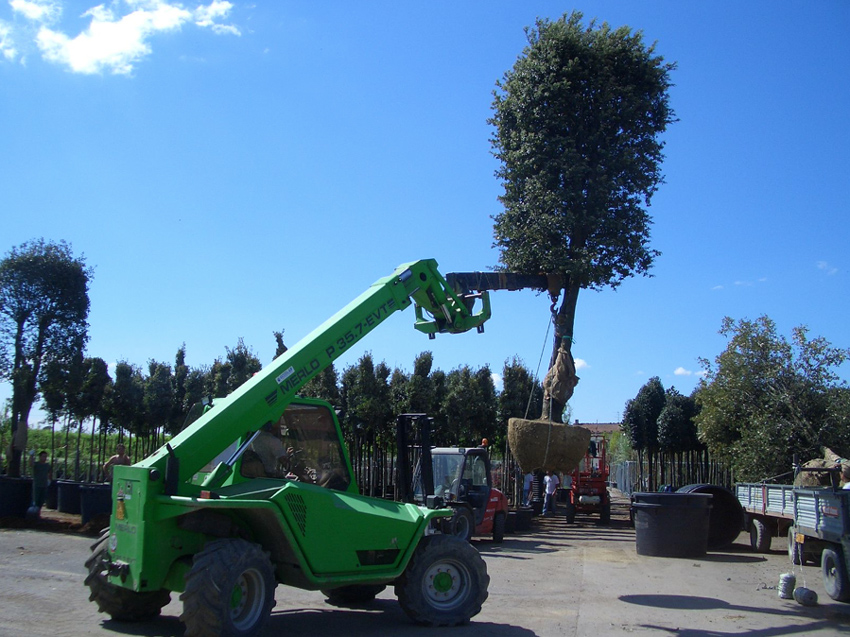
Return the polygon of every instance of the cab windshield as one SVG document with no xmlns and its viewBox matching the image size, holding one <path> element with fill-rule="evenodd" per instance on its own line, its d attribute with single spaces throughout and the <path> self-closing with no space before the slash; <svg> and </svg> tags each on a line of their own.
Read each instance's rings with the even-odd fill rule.
<svg viewBox="0 0 850 637">
<path fill-rule="evenodd" d="M 281 418 L 275 423 L 267 423 L 243 454 L 241 461 L 241 475 L 245 477 L 270 477 L 302 481 L 337 490 L 347 490 L 351 480 L 332 414 L 326 406 L 293 403 L 289 405 Z"/>
</svg>

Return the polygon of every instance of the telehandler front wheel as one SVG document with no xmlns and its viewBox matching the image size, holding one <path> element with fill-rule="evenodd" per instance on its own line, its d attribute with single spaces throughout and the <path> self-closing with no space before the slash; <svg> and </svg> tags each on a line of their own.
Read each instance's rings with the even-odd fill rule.
<svg viewBox="0 0 850 637">
<path fill-rule="evenodd" d="M 185 637 L 249 637 L 258 633 L 267 620 L 275 603 L 274 598 L 275 583 L 274 572 L 268 556 L 259 545 L 240 539 L 224 539 L 210 542 L 194 557 L 192 567 L 186 576 L 186 589 L 179 597 L 183 602 L 183 612 L 179 618 L 186 626 Z"/>
<path fill-rule="evenodd" d="M 467 542 L 456 537 L 445 535 L 433 535 L 422 539 L 405 571 L 395 584 L 395 591 L 402 609 L 416 623 L 428 626 L 453 626 L 467 623 L 469 619 L 479 613 L 482 605 L 488 596 L 489 577 L 485 563 L 476 549 Z"/>
<path fill-rule="evenodd" d="M 89 572 L 84 582 L 90 589 L 89 600 L 96 603 L 99 611 L 108 614 L 114 621 L 133 622 L 149 620 L 158 616 L 162 608 L 170 602 L 170 593 L 164 589 L 148 592 L 137 592 L 114 585 L 108 581 L 106 569 L 109 534 L 108 527 L 102 533 L 99 539 L 91 548 L 92 553 L 85 565 Z"/>
</svg>

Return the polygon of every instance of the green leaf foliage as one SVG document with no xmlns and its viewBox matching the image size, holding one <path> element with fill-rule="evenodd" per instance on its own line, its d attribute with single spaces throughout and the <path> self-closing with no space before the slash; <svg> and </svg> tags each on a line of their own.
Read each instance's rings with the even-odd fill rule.
<svg viewBox="0 0 850 637">
<path fill-rule="evenodd" d="M 666 394 L 659 377 L 652 377 L 639 391 L 635 398 L 627 401 L 621 428 L 628 435 L 632 448 L 638 451 L 647 450 L 652 451 L 658 449 L 659 441 L 659 419 L 666 404 Z"/>
<path fill-rule="evenodd" d="M 651 220 L 645 209 L 663 179 L 660 168 L 664 143 L 659 138 L 675 117 L 668 103 L 669 73 L 675 68 L 644 43 L 642 33 L 625 26 L 614 30 L 607 23 L 582 25 L 582 13 L 575 12 L 555 21 L 539 18 L 534 27 L 526 29 L 528 44 L 512 69 L 505 74 L 494 93 L 492 124 L 495 128 L 491 146 L 501 165 L 496 174 L 502 180 L 504 212 L 495 216 L 495 236 L 503 269 L 529 273 L 567 273 L 579 287 L 617 286 L 627 276 L 647 273 L 658 252 L 649 248 Z"/>
<path fill-rule="evenodd" d="M 696 418 L 700 436 L 714 456 L 731 462 L 738 480 L 758 480 L 787 473 L 791 468 L 795 455 L 801 462 L 822 457 L 825 446 L 846 457 L 850 452 L 850 431 L 848 427 L 848 388 L 839 378 L 835 369 L 850 357 L 850 349 L 835 348 L 823 338 L 809 339 L 806 327 L 795 327 L 790 340 L 777 333 L 775 323 L 765 315 L 753 321 L 724 319 L 720 333 L 730 339 L 726 349 L 712 362 L 702 360 L 706 374 L 695 397 L 701 411 Z"/>
</svg>

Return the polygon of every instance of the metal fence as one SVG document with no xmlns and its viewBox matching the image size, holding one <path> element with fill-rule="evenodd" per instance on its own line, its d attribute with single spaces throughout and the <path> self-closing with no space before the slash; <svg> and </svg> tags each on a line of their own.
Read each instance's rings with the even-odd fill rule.
<svg viewBox="0 0 850 637">
<path fill-rule="evenodd" d="M 674 490 L 689 484 L 711 484 L 732 489 L 734 483 L 732 473 L 723 463 L 713 462 L 680 463 L 676 462 L 654 462 L 652 475 L 648 471 L 646 462 L 642 470 L 638 461 L 624 461 L 611 465 L 609 479 L 611 486 L 626 494 L 637 492 L 655 491 L 668 485 Z"/>
</svg>

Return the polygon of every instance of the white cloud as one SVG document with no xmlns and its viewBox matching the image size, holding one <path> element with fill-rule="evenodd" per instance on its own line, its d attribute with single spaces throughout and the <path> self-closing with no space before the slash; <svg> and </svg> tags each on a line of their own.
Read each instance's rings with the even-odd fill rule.
<svg viewBox="0 0 850 637">
<path fill-rule="evenodd" d="M 62 3 L 57 0 L 9 0 L 13 11 L 35 23 L 30 28 L 37 27 L 37 33 L 25 38 L 26 42 L 34 41 L 45 60 L 67 67 L 71 72 L 87 74 L 106 73 L 129 75 L 141 60 L 152 53 L 152 41 L 157 34 L 180 31 L 186 25 L 194 25 L 212 30 L 215 34 L 242 35 L 236 26 L 223 23 L 233 9 L 232 3 L 219 0 L 186 8 L 183 3 L 172 0 L 117 0 L 92 7 L 83 13 L 81 17 L 90 19 L 89 26 L 74 37 L 62 31 L 55 25 L 62 12 Z M 0 25 L 0 54 L 10 60 L 20 53 L 14 44 L 13 37 L 22 34 L 13 33 L 10 25 Z"/>
<path fill-rule="evenodd" d="M 576 370 L 580 370 L 582 369 L 589 368 L 589 365 L 584 359 L 576 358 L 574 360 Z"/>
<path fill-rule="evenodd" d="M 0 54 L 8 60 L 14 60 L 17 56 L 18 52 L 13 41 L 11 32 L 12 32 L 11 26 L 1 21 L 0 22 Z"/>
<path fill-rule="evenodd" d="M 832 266 L 825 261 L 817 261 L 817 268 L 825 272 L 829 276 L 835 275 L 838 271 L 838 268 Z"/>
<path fill-rule="evenodd" d="M 493 372 L 491 372 L 491 377 L 495 387 L 496 391 L 502 392 L 504 387 L 503 384 L 503 378 L 501 374 Z"/>
<path fill-rule="evenodd" d="M 230 2 L 218 0 L 216 0 L 205 6 L 200 6 L 195 9 L 194 14 L 195 24 L 201 27 L 209 27 L 217 34 L 224 34 L 241 35 L 240 30 L 236 26 L 220 24 L 216 20 L 226 18 L 233 6 Z"/>
<path fill-rule="evenodd" d="M 706 375 L 705 370 L 696 372 L 692 371 L 680 366 L 674 370 L 674 375 L 679 376 L 683 376 L 687 377 L 692 376 L 702 377 Z"/>
<path fill-rule="evenodd" d="M 30 20 L 44 23 L 51 22 L 58 18 L 61 14 L 61 6 L 56 2 L 52 0 L 10 0 L 9 4 L 14 12 L 18 13 Z"/>
</svg>

